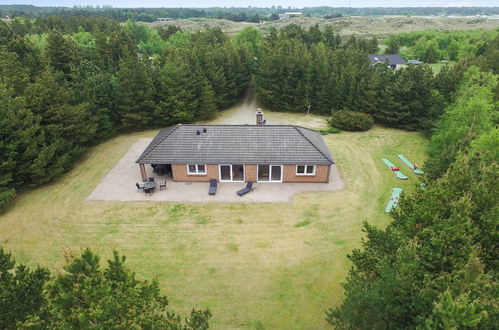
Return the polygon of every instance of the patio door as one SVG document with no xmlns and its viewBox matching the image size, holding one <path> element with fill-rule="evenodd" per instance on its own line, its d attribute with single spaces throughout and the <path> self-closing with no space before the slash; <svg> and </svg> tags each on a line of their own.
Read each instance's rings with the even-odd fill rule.
<svg viewBox="0 0 499 330">
<path fill-rule="evenodd" d="M 260 182 L 282 182 L 282 165 L 258 165 L 258 172 L 257 181 Z"/>
<path fill-rule="evenodd" d="M 244 173 L 244 165 L 240 164 L 235 164 L 231 165 L 220 165 L 219 168 L 220 174 L 220 181 L 223 182 L 240 181 L 244 181 L 245 178 Z"/>
</svg>

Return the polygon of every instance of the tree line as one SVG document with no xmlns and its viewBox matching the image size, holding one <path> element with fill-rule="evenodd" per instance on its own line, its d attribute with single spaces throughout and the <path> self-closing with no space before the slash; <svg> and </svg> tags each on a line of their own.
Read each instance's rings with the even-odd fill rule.
<svg viewBox="0 0 499 330">
<path fill-rule="evenodd" d="M 226 19 L 234 21 L 241 21 L 258 22 L 262 20 L 272 20 L 274 16 L 289 11 L 299 11 L 311 16 L 321 16 L 327 18 L 346 16 L 373 16 L 386 15 L 423 16 L 460 15 L 464 16 L 477 15 L 499 15 L 499 7 L 376 7 L 353 8 L 349 7 L 329 7 L 325 6 L 317 7 L 294 8 L 281 6 L 261 7 L 237 7 L 185 8 L 113 8 L 109 6 L 99 6 L 51 7 L 45 7 L 29 5 L 0 5 L 0 17 L 31 17 L 62 16 L 66 17 L 73 16 L 98 16 L 110 18 L 123 22 L 129 19 L 147 22 L 155 21 L 158 17 L 183 18 L 205 18 Z"/>
<path fill-rule="evenodd" d="M 264 106 L 277 111 L 308 112 L 328 115 L 333 111 L 343 110 L 361 112 L 372 115 L 377 123 L 392 127 L 430 132 L 448 104 L 452 100 L 457 88 L 457 83 L 465 68 L 474 63 L 497 71 L 496 49 L 499 38 L 499 33 L 494 32 L 494 40 L 488 36 L 477 37 L 477 43 L 481 44 L 480 51 L 461 54 L 462 63 L 444 68 L 437 76 L 428 65 L 410 65 L 405 68 L 395 71 L 384 65 L 371 65 L 367 55 L 377 53 L 379 49 L 377 39 L 360 39 L 353 36 L 344 40 L 329 27 L 322 30 L 315 26 L 305 29 L 292 23 L 280 30 L 271 29 L 266 37 L 262 39 L 258 52 L 255 79 L 256 90 L 260 101 Z"/>
<path fill-rule="evenodd" d="M 78 254 L 68 251 L 65 256 L 66 264 L 61 272 L 51 273 L 47 268 L 39 267 L 31 269 L 25 265 L 16 263 L 11 254 L 0 248 L 0 329 L 90 329 L 95 328 L 104 329 L 168 329 L 175 330 L 208 329 L 211 312 L 207 310 L 192 310 L 188 317 L 182 317 L 171 309 L 167 297 L 161 294 L 157 281 L 138 280 L 134 273 L 125 266 L 126 258 L 114 250 L 113 258 L 107 261 L 107 267 L 102 267 L 98 255 L 87 249 Z"/>
<path fill-rule="evenodd" d="M 415 59 L 429 63 L 433 63 L 444 60 L 451 61 L 455 61 L 461 58 L 482 55 L 494 38 L 498 35 L 498 31 L 475 30 L 461 31 L 446 31 L 448 32 L 426 30 L 415 32 L 397 34 L 387 39 L 385 53 L 390 54 L 399 53 L 408 59 Z"/>
<path fill-rule="evenodd" d="M 340 329 L 495 329 L 499 321 L 499 311 L 497 305 L 498 247 L 499 192 L 497 193 L 499 148 L 498 111 L 498 73 L 481 71 L 477 66 L 470 66 L 463 73 L 452 101 L 439 120 L 430 141 L 428 161 L 424 165 L 425 174 L 420 190 L 402 198 L 399 207 L 392 212 L 393 221 L 383 230 L 366 223 L 363 228 L 366 236 L 362 243 L 362 249 L 356 249 L 348 256 L 353 265 L 343 286 L 345 290 L 345 299 L 340 306 L 327 311 L 327 321 Z"/>
<path fill-rule="evenodd" d="M 252 60 L 250 46 L 243 41 L 237 42 L 228 38 L 221 30 L 213 29 L 191 34 L 178 31 L 151 32 L 131 22 L 121 27 L 116 21 L 95 18 L 85 21 L 93 26 L 87 30 L 82 27 L 77 31 L 65 32 L 55 29 L 40 34 L 28 33 L 17 26 L 0 22 L 0 139 L 0 209 L 4 208 L 22 187 L 39 185 L 48 182 L 69 168 L 88 147 L 116 133 L 209 119 L 215 115 L 217 110 L 229 107 L 237 103 L 250 81 Z M 159 41 L 160 47 L 150 46 Z"/>
</svg>

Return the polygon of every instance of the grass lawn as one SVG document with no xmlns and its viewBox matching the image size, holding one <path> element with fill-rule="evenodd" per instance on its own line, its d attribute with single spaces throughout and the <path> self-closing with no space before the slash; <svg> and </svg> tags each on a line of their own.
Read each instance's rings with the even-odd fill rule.
<svg viewBox="0 0 499 330">
<path fill-rule="evenodd" d="M 31 191 L 22 192 L 7 212 L 0 216 L 0 245 L 13 252 L 16 258 L 31 265 L 40 264 L 59 270 L 64 263 L 63 253 L 68 250 L 78 251 L 88 245 L 107 259 L 114 247 L 128 257 L 127 264 L 142 278 L 157 278 L 164 293 L 168 295 L 173 309 L 186 313 L 193 307 L 209 307 L 213 312 L 212 328 L 289 329 L 321 329 L 326 327 L 324 310 L 342 301 L 341 283 L 350 267 L 346 255 L 360 245 L 362 221 L 366 221 L 384 227 L 390 219 L 383 211 L 392 186 L 415 190 L 416 178 L 394 154 L 401 153 L 418 164 L 424 163 L 426 140 L 417 133 L 377 127 L 367 132 L 333 134 L 325 136 L 347 187 L 340 192 L 308 192 L 294 197 L 292 203 L 195 203 L 189 204 L 133 202 L 86 202 L 85 198 L 139 137 L 153 136 L 156 132 L 150 131 L 119 136 L 95 147 L 70 171 L 54 183 Z M 381 157 L 387 157 L 411 179 L 404 181 L 397 180 L 381 161 Z M 266 112 L 266 118 L 279 122 L 286 114 Z M 308 121 L 304 115 L 286 116 L 289 123 Z M 134 186 L 135 182 L 123 182 L 124 189 Z M 318 116 L 312 116 L 312 126 L 316 126 Z"/>
<path fill-rule="evenodd" d="M 457 62 L 451 61 L 447 62 L 441 62 L 430 64 L 429 64 L 432 69 L 432 70 L 435 75 L 439 73 L 442 69 L 442 68 L 447 65 L 452 66 Z"/>
</svg>

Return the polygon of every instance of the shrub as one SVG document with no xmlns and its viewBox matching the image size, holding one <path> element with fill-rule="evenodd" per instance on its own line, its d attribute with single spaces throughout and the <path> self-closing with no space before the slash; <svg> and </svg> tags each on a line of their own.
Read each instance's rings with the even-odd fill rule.
<svg viewBox="0 0 499 330">
<path fill-rule="evenodd" d="M 341 133 L 341 129 L 340 131 L 339 129 L 335 127 L 331 127 L 325 130 L 319 130 L 319 132 L 323 135 L 334 134 Z"/>
<path fill-rule="evenodd" d="M 364 131 L 368 130 L 372 127 L 374 122 L 373 117 L 369 114 L 358 112 L 346 110 L 341 110 L 339 111 L 333 111 L 329 123 L 332 127 L 347 131 Z"/>
</svg>

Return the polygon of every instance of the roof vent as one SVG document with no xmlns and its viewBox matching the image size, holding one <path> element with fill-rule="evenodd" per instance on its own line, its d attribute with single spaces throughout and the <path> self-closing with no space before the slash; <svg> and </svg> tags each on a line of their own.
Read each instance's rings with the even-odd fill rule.
<svg viewBox="0 0 499 330">
<path fill-rule="evenodd" d="M 203 128 L 203 133 L 207 133 L 207 129 L 205 128 Z"/>
<path fill-rule="evenodd" d="M 200 135 L 200 131 L 198 129 L 196 132 L 196 135 Z"/>
</svg>

